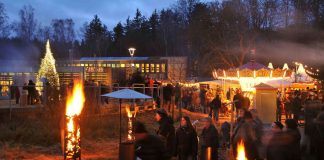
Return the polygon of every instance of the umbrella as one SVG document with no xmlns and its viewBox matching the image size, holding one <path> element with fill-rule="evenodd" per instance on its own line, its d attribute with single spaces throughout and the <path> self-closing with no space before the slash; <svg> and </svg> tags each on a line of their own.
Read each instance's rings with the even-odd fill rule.
<svg viewBox="0 0 324 160">
<path fill-rule="evenodd" d="M 120 144 L 121 142 L 121 121 L 122 117 L 121 112 L 121 105 L 122 99 L 151 99 L 152 97 L 146 95 L 130 89 L 124 89 L 116 91 L 106 94 L 105 94 L 101 96 L 107 97 L 119 99 L 120 107 L 120 129 L 119 127 L 120 133 Z"/>
<path fill-rule="evenodd" d="M 146 95 L 130 89 L 124 89 L 120 90 L 106 94 L 105 94 L 101 96 L 108 97 L 119 99 L 151 99 L 152 97 Z"/>
</svg>

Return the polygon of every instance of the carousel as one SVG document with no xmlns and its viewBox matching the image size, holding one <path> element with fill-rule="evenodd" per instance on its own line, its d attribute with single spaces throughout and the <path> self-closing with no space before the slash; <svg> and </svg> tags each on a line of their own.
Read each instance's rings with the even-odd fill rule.
<svg viewBox="0 0 324 160">
<path fill-rule="evenodd" d="M 289 80 L 290 80 L 293 73 L 293 71 L 288 68 L 286 63 L 283 68 L 278 68 L 274 69 L 272 63 L 271 64 L 270 62 L 268 66 L 263 65 L 254 61 L 251 61 L 237 68 L 231 68 L 226 70 L 224 69 L 215 69 L 213 72 L 213 78 L 217 80 L 221 80 L 224 83 L 231 81 L 238 82 L 240 85 L 241 90 L 244 92 L 252 92 L 256 89 L 253 87 L 261 83 L 265 83 L 277 88 L 281 87 L 285 87 L 289 84 L 290 85 L 291 84 Z"/>
</svg>

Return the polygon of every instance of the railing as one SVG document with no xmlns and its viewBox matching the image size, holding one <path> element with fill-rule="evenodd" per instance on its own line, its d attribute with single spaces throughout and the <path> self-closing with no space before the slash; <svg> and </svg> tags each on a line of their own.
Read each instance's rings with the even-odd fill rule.
<svg viewBox="0 0 324 160">
<path fill-rule="evenodd" d="M 3 88 L 7 88 L 6 92 L 0 92 L 0 112 L 10 112 L 10 118 L 13 111 L 17 111 L 28 110 L 37 108 L 50 109 L 50 110 L 56 107 L 64 105 L 67 97 L 67 92 L 73 87 L 68 85 L 58 87 L 42 86 L 29 86 L 7 85 L 6 86 L 2 85 Z M 163 98 L 162 96 L 163 94 L 162 87 L 155 85 L 152 87 L 148 87 L 143 84 L 135 84 L 129 87 L 121 87 L 117 84 L 113 84 L 112 86 L 94 85 L 85 85 L 84 88 L 85 98 L 86 96 L 85 109 L 90 113 L 99 113 L 101 109 L 106 107 L 113 106 L 108 104 L 114 104 L 114 100 L 109 100 L 101 95 L 125 88 L 129 88 L 148 95 L 153 97 L 155 101 L 160 98 L 161 102 Z M 151 102 L 153 105 L 153 101 L 144 101 L 142 104 Z"/>
</svg>

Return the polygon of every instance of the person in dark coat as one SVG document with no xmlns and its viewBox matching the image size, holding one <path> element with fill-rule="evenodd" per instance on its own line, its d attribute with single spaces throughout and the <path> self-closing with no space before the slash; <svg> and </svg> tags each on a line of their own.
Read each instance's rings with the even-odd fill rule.
<svg viewBox="0 0 324 160">
<path fill-rule="evenodd" d="M 246 157 L 250 160 L 258 159 L 259 154 L 258 153 L 257 144 L 258 142 L 256 130 L 256 125 L 254 121 L 253 120 L 252 114 L 248 111 L 245 111 L 244 114 L 244 122 L 234 130 L 233 137 L 233 146 L 234 156 L 238 155 L 237 154 L 236 150 L 238 142 L 239 142 L 242 140 L 243 140 L 245 149 Z"/>
<path fill-rule="evenodd" d="M 163 87 L 163 96 L 164 102 L 167 106 L 168 111 L 170 112 L 171 110 L 171 101 L 172 97 L 174 94 L 174 90 L 172 85 L 171 84 L 167 84 L 167 86 Z"/>
<path fill-rule="evenodd" d="M 173 120 L 168 115 L 165 109 L 161 108 L 159 109 L 157 109 L 155 117 L 156 121 L 159 123 L 159 127 L 156 133 L 157 133 L 157 135 L 161 137 L 164 141 L 167 147 L 167 152 L 170 157 L 174 154 L 175 138 L 175 129 L 173 125 Z"/>
<path fill-rule="evenodd" d="M 28 94 L 28 103 L 29 105 L 33 105 L 34 103 L 34 101 L 36 97 L 36 92 L 35 83 L 31 80 L 29 80 L 28 87 L 27 86 Z"/>
<path fill-rule="evenodd" d="M 202 87 L 201 87 L 199 95 L 200 101 L 200 105 L 202 112 L 206 114 L 208 109 L 207 105 L 206 104 L 206 95 L 207 91 Z"/>
<path fill-rule="evenodd" d="M 218 160 L 218 151 L 217 151 L 219 147 L 219 139 L 218 132 L 214 125 L 212 123 L 212 119 L 209 117 L 208 117 L 204 119 L 203 120 L 204 127 L 200 136 L 201 150 L 201 157 L 200 155 L 201 160 L 205 160 L 209 158 L 207 156 L 209 151 L 210 152 L 211 158 L 211 160 Z"/>
<path fill-rule="evenodd" d="M 302 101 L 301 96 L 299 93 L 298 96 L 297 94 L 293 100 L 292 105 L 292 107 L 293 119 L 297 121 L 298 122 L 302 106 Z"/>
<path fill-rule="evenodd" d="M 233 100 L 236 111 L 236 117 L 238 117 L 238 113 L 239 109 L 243 109 L 242 105 L 244 97 L 242 95 L 240 91 L 241 90 L 237 90 L 235 96 L 234 94 Z"/>
<path fill-rule="evenodd" d="M 14 90 L 16 102 L 16 104 L 19 104 L 20 100 L 20 91 L 18 86 L 14 86 Z"/>
<path fill-rule="evenodd" d="M 272 122 L 271 129 L 272 136 L 270 139 L 267 148 L 266 152 L 266 156 L 267 160 L 286 160 L 287 158 L 285 153 L 287 150 L 285 143 L 286 141 L 282 131 L 284 126 L 283 125 L 281 122 L 277 121 L 273 123 Z"/>
<path fill-rule="evenodd" d="M 185 116 L 181 118 L 180 127 L 177 129 L 176 134 L 176 140 L 175 144 L 176 154 L 177 155 L 179 160 L 194 160 L 197 158 L 198 150 L 198 143 L 197 134 L 194 128 L 191 123 L 190 118 L 187 116 Z"/>
<path fill-rule="evenodd" d="M 324 158 L 324 105 L 322 111 L 318 114 L 316 120 L 315 118 L 314 122 L 316 126 L 316 130 L 313 132 L 312 133 L 311 137 L 314 137 L 314 141 L 311 141 L 311 145 L 313 146 L 313 150 L 312 150 L 317 159 L 318 160 L 323 160 Z"/>
<path fill-rule="evenodd" d="M 281 95 L 278 91 L 276 99 L 276 107 L 277 105 L 276 112 L 276 120 L 280 122 L 281 120 L 282 111 L 281 106 L 282 101 L 281 100 Z"/>
<path fill-rule="evenodd" d="M 231 126 L 229 122 L 225 121 L 221 126 L 221 130 L 222 138 L 224 143 L 223 144 L 224 147 L 229 148 L 230 148 L 230 130 Z"/>
<path fill-rule="evenodd" d="M 300 148 L 300 144 L 301 136 L 299 131 L 297 127 L 298 127 L 297 121 L 294 119 L 287 119 L 285 122 L 287 130 L 284 132 L 287 137 L 286 139 L 290 140 L 286 147 L 289 148 L 288 152 L 285 153 L 288 155 L 287 160 L 300 160 L 301 158 L 300 152 L 301 152 Z"/>
<path fill-rule="evenodd" d="M 219 95 L 215 95 L 217 96 L 212 100 L 210 107 L 211 107 L 212 114 L 213 112 L 213 117 L 215 121 L 218 121 L 219 117 L 219 109 L 221 108 L 222 104 L 221 100 Z"/>
<path fill-rule="evenodd" d="M 136 122 L 134 125 L 134 133 L 136 141 L 135 142 L 135 155 L 142 160 L 168 160 L 169 158 L 166 152 L 166 148 L 164 144 L 160 138 L 156 136 L 149 134 L 148 133 L 144 124 L 140 122 Z"/>
</svg>

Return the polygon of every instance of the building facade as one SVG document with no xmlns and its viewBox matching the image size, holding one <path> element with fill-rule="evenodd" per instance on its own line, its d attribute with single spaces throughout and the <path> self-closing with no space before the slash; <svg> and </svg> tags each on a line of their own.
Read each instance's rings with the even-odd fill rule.
<svg viewBox="0 0 324 160">
<path fill-rule="evenodd" d="M 56 65 L 61 84 L 67 84 L 72 80 L 76 78 L 80 78 L 84 80 L 99 82 L 109 85 L 117 83 L 121 80 L 127 80 L 131 78 L 132 73 L 139 71 L 144 76 L 148 76 L 151 78 L 161 80 L 182 81 L 186 79 L 187 69 L 187 57 L 84 57 L 77 60 L 57 60 Z M 14 84 L 18 85 L 22 85 L 30 79 L 35 81 L 39 66 L 38 62 L 21 65 L 15 65 L 22 63 L 15 61 L 10 62 L 6 61 L 6 66 L 0 65 L 0 80 L 1 90 L 4 91 L 9 90 L 5 87 Z M 17 67 L 12 67 L 14 65 Z"/>
</svg>

